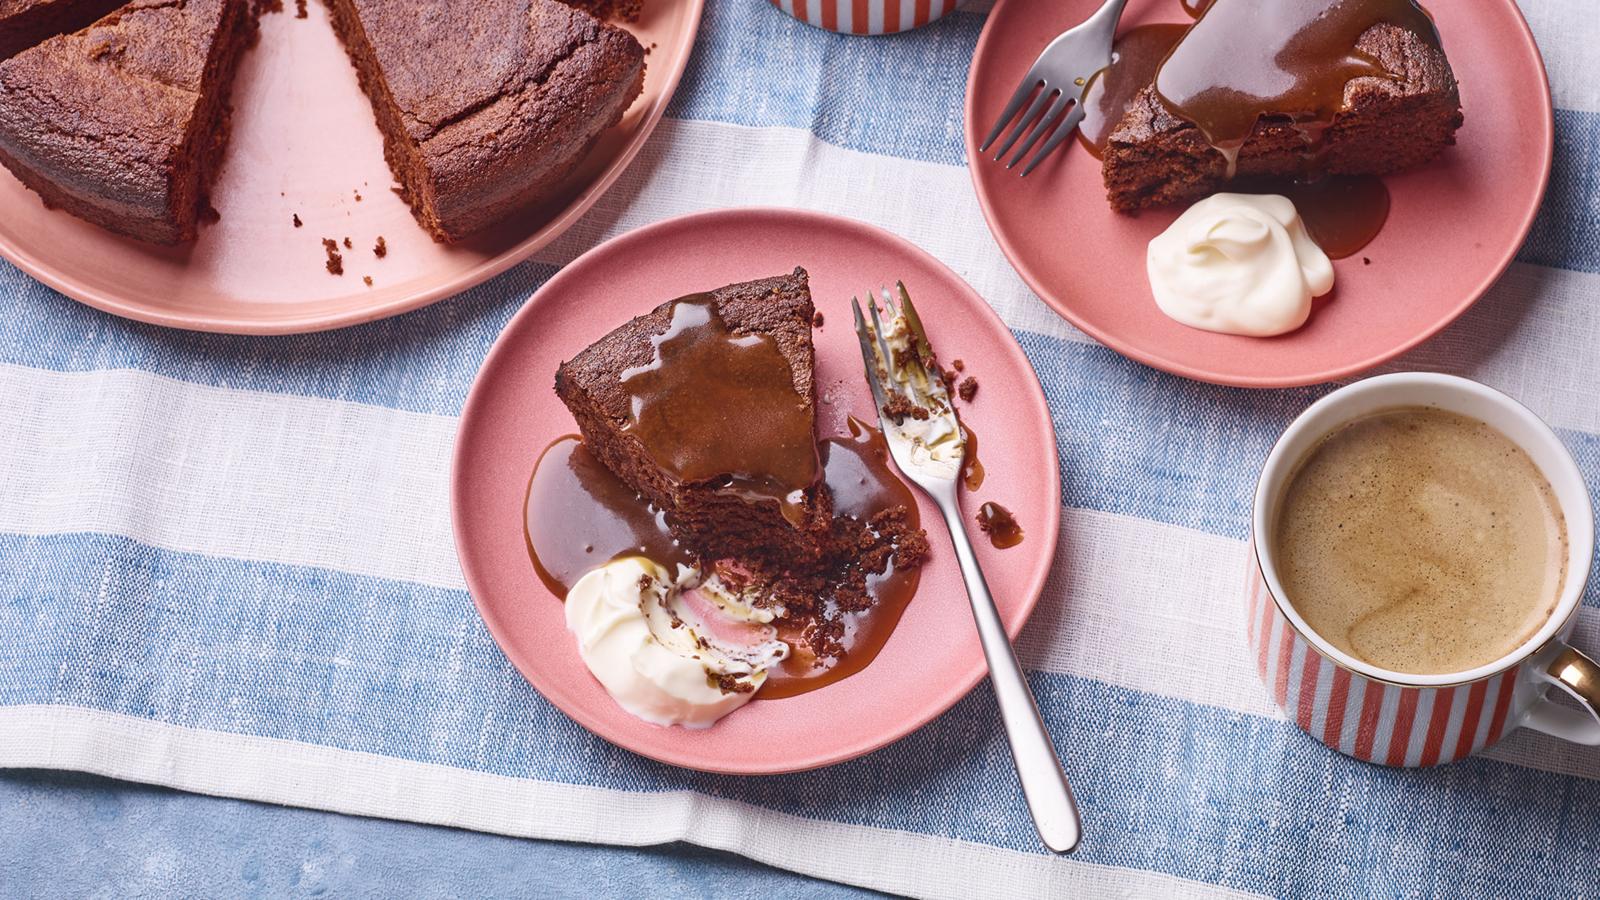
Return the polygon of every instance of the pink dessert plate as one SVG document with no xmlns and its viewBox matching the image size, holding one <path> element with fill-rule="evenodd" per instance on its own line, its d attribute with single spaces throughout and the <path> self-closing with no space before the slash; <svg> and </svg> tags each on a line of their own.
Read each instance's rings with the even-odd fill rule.
<svg viewBox="0 0 1600 900">
<path fill-rule="evenodd" d="M 193 246 L 166 248 L 126 239 L 42 205 L 41 200 L 0 167 L 0 254 L 37 279 L 69 296 L 116 315 L 176 328 L 233 333 L 279 334 L 324 330 L 392 316 L 461 292 L 528 258 L 571 226 L 621 174 L 658 123 L 690 55 L 704 0 L 654 0 L 643 5 L 640 22 L 625 25 L 649 51 L 643 92 L 617 126 L 605 133 L 556 198 L 455 246 L 438 245 L 420 228 L 395 192 L 373 112 L 321 2 L 306 3 L 307 19 L 296 18 L 293 4 L 261 18 L 260 42 L 244 56 L 232 98 L 232 135 L 211 200 L 222 219 L 204 226 Z M 322 238 L 343 242 L 344 275 L 327 272 Z M 381 235 L 389 251 L 381 260 L 372 250 Z"/>
<path fill-rule="evenodd" d="M 979 539 L 979 555 L 1008 629 L 1014 636 L 1033 609 L 1050 570 L 1059 530 L 1060 482 L 1051 416 L 1036 375 L 1011 334 L 981 298 L 947 267 L 900 237 L 863 223 L 812 212 L 772 209 L 735 209 L 686 215 L 630 232 L 589 251 L 557 274 L 516 314 L 493 346 L 469 394 L 460 425 L 452 475 L 452 510 L 457 548 L 470 592 L 499 646 L 537 690 L 580 724 L 612 743 L 662 762 L 711 772 L 746 774 L 791 772 L 837 763 L 882 747 L 928 722 L 970 691 L 986 671 L 953 550 L 934 506 L 918 496 L 933 550 L 914 598 L 879 656 L 861 672 L 809 693 L 776 701 L 757 699 L 704 731 L 650 725 L 623 712 L 588 672 L 565 625 L 561 598 L 546 589 L 533 569 L 524 535 L 523 507 L 526 486 L 542 449 L 577 427 L 553 391 L 555 368 L 617 325 L 669 299 L 734 282 L 808 269 L 814 301 L 826 321 L 815 333 L 819 434 L 845 434 L 848 415 L 877 423 L 851 323 L 850 297 L 903 279 L 943 360 L 962 358 L 981 386 L 973 401 L 960 407 L 961 418 L 978 434 L 987 477 L 980 489 L 961 498 L 970 530 L 980 503 L 994 500 L 1012 510 L 1027 534 L 1021 545 L 998 551 Z"/>
<path fill-rule="evenodd" d="M 1056 34 L 1087 17 L 1098 0 L 998 0 L 983 30 L 970 69 L 965 108 L 965 141 L 972 177 L 983 213 L 1002 250 L 1027 284 L 1059 314 L 1102 343 L 1137 361 L 1189 378 L 1245 387 L 1287 387 L 1341 379 L 1378 365 L 1421 343 L 1458 317 L 1491 286 L 1512 260 L 1531 226 L 1549 178 L 1553 144 L 1552 100 L 1540 54 L 1514 0 L 1429 0 L 1427 4 L 1458 77 L 1465 119 L 1454 146 L 1432 164 L 1385 178 L 1392 199 L 1389 218 L 1377 238 L 1356 255 L 1337 261 L 1334 293 L 1317 301 L 1309 324 L 1294 333 L 1265 340 L 1190 329 L 1164 316 L 1154 304 L 1145 272 L 1146 246 L 1181 210 L 1155 210 L 1132 216 L 1113 214 L 1106 202 L 1099 162 L 1074 140 L 1024 179 L 976 150 L 1033 59 Z M 1177 0 L 1133 0 L 1123 18 L 1121 29 L 1162 21 L 1188 21 Z"/>
</svg>

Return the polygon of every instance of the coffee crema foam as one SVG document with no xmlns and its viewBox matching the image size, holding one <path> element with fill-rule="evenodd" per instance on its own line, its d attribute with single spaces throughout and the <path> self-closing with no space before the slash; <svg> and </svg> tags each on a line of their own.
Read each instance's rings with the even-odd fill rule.
<svg viewBox="0 0 1600 900">
<path fill-rule="evenodd" d="M 1526 642 L 1551 617 L 1565 582 L 1568 533 L 1552 487 L 1524 450 L 1487 423 L 1443 410 L 1415 407 L 1383 411 L 1348 423 L 1322 440 L 1300 463 L 1285 489 L 1276 529 L 1277 570 L 1287 598 L 1313 630 L 1350 655 L 1382 668 L 1409 674 L 1446 674 L 1466 671 L 1501 659 Z"/>
</svg>

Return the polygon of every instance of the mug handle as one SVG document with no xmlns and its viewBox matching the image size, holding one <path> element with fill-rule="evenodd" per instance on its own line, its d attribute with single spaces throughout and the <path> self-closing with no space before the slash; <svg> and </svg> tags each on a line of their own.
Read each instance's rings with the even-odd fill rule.
<svg viewBox="0 0 1600 900">
<path fill-rule="evenodd" d="M 1588 714 L 1543 698 L 1530 709 L 1524 721 L 1525 726 L 1568 741 L 1588 745 L 1600 745 L 1600 665 L 1588 656 L 1567 644 L 1557 641 L 1552 645 L 1553 653 L 1533 673 L 1539 683 L 1553 684 L 1580 702 L 1587 710 Z"/>
</svg>

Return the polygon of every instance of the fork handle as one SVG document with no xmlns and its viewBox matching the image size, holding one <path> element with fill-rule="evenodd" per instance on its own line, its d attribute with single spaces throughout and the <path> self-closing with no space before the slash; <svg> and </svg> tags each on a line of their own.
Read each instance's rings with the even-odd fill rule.
<svg viewBox="0 0 1600 900">
<path fill-rule="evenodd" d="M 1022 789 L 1037 830 L 1044 844 L 1054 853 L 1067 853 L 1076 847 L 1082 834 L 1078 810 L 1066 777 L 1006 632 L 964 527 L 959 505 L 952 489 L 950 496 L 936 498 L 948 527 L 964 579 L 984 654 Z"/>
</svg>

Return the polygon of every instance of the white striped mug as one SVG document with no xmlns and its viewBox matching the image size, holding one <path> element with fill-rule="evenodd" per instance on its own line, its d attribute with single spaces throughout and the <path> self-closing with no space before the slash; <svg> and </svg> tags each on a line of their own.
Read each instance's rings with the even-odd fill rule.
<svg viewBox="0 0 1600 900">
<path fill-rule="evenodd" d="M 877 35 L 898 33 L 920 27 L 938 19 L 954 10 L 960 0 L 771 0 L 774 6 L 808 24 L 834 32 L 862 35 Z"/>
<path fill-rule="evenodd" d="M 1336 750 L 1368 762 L 1394 766 L 1427 766 L 1454 761 L 1490 746 L 1520 726 L 1580 743 L 1600 745 L 1600 666 L 1566 643 L 1574 629 L 1594 550 L 1594 521 L 1590 497 L 1574 460 L 1555 433 L 1531 411 L 1504 394 L 1470 380 L 1432 373 L 1399 373 L 1359 381 L 1323 397 L 1293 421 L 1270 453 L 1258 483 L 1253 505 L 1247 629 L 1253 659 L 1273 698 L 1306 733 Z M 1325 436 L 1358 417 L 1395 407 L 1435 407 L 1486 422 L 1524 449 L 1552 486 L 1568 527 L 1567 578 L 1553 614 L 1529 640 L 1505 657 L 1467 671 L 1440 675 L 1415 675 L 1384 669 L 1349 655 L 1312 630 L 1287 599 L 1275 566 L 1272 540 L 1279 503 L 1296 466 Z M 1578 708 L 1557 703 L 1547 694 L 1555 686 L 1578 701 Z"/>
</svg>

